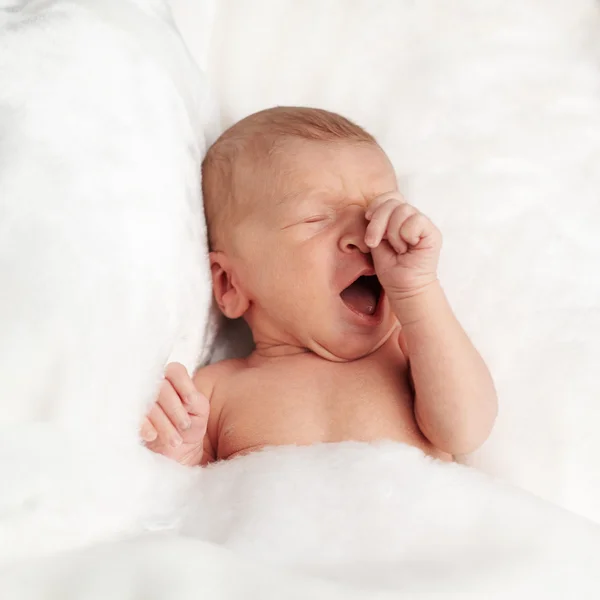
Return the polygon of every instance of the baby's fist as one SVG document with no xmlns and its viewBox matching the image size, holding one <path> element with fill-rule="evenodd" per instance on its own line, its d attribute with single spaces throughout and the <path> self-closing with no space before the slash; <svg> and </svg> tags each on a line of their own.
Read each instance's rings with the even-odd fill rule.
<svg viewBox="0 0 600 600">
<path fill-rule="evenodd" d="M 147 446 L 153 451 L 164 455 L 186 465 L 199 465 L 202 459 L 209 414 L 209 401 L 196 388 L 185 367 L 178 363 L 170 363 L 166 368 L 165 377 L 157 400 L 144 420 L 140 433 Z"/>
<path fill-rule="evenodd" d="M 376 198 L 370 205 L 365 214 L 368 224 L 365 235 L 365 244 L 371 248 L 375 271 L 388 296 L 403 298 L 414 295 L 437 279 L 437 270 L 441 246 L 441 234 L 432 222 L 414 207 L 406 202 L 398 192 L 391 192 Z"/>
</svg>

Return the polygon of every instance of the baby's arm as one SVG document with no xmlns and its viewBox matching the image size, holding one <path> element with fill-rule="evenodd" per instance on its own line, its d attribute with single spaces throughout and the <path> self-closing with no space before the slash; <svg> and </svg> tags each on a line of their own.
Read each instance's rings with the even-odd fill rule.
<svg viewBox="0 0 600 600">
<path fill-rule="evenodd" d="M 393 309 L 402 324 L 403 344 L 408 354 L 415 393 L 415 416 L 421 431 L 437 448 L 453 455 L 470 453 L 479 447 L 489 436 L 497 413 L 497 398 L 492 379 L 486 365 L 454 315 L 440 285 L 436 282 L 415 297 L 393 301 Z"/>
<path fill-rule="evenodd" d="M 212 392 L 211 376 L 202 377 L 202 372 L 209 369 L 200 369 L 193 382 L 183 365 L 176 363 L 170 363 L 165 370 L 165 377 L 158 398 L 142 424 L 141 435 L 149 449 L 189 466 L 203 465 L 215 460 L 215 454 L 207 432 L 210 406 L 209 399 Z"/>
<path fill-rule="evenodd" d="M 365 214 L 369 222 L 364 240 L 372 250 L 375 269 L 393 310 L 402 326 L 401 343 L 409 357 L 415 397 L 415 416 L 421 430 L 431 443 L 441 450 L 453 455 L 470 453 L 481 445 L 490 434 L 497 412 L 497 397 L 490 374 L 483 360 L 456 319 L 438 282 L 437 267 L 441 245 L 441 234 L 428 218 L 405 202 L 398 192 L 391 192 L 374 200 Z"/>
</svg>

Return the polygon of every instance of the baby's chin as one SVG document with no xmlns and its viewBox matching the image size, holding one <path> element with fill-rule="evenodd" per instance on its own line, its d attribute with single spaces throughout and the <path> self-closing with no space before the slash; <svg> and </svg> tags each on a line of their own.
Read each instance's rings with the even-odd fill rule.
<svg viewBox="0 0 600 600">
<path fill-rule="evenodd" d="M 365 339 L 358 336 L 351 340 L 348 339 L 349 335 L 340 336 L 340 342 L 321 342 L 313 341 L 308 348 L 315 354 L 324 359 L 334 362 L 350 362 L 364 358 L 372 354 L 378 350 L 389 340 L 391 336 L 398 327 L 398 323 L 391 325 L 387 331 L 373 339 Z"/>
</svg>

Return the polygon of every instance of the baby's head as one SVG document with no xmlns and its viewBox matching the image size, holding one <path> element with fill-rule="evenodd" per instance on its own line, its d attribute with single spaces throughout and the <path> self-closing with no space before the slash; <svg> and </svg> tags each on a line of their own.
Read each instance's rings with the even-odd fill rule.
<svg viewBox="0 0 600 600">
<path fill-rule="evenodd" d="M 374 276 L 369 248 L 364 243 L 366 206 L 377 196 L 397 189 L 396 175 L 390 161 L 372 136 L 345 118 L 323 110 L 291 107 L 278 107 L 253 114 L 234 125 L 221 136 L 209 150 L 203 164 L 203 189 L 211 250 L 211 267 L 216 300 L 223 313 L 230 318 L 244 317 L 252 330 L 258 351 L 274 354 L 307 349 L 331 360 L 351 360 L 369 354 L 384 342 L 396 326 L 396 321 Z"/>
</svg>

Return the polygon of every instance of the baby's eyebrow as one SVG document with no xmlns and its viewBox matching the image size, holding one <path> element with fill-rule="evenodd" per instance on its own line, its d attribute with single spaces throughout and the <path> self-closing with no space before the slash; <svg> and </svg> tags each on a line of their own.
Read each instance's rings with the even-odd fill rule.
<svg viewBox="0 0 600 600">
<path fill-rule="evenodd" d="M 320 189 L 301 188 L 289 192 L 280 197 L 275 204 L 280 205 L 300 201 L 298 200 L 318 199 L 322 199 L 327 201 L 331 201 L 332 196 L 325 191 Z"/>
<path fill-rule="evenodd" d="M 320 200 L 331 206 L 336 206 L 347 203 L 349 198 L 340 193 L 339 190 L 313 189 L 304 188 L 290 191 L 280 197 L 276 202 L 277 206 L 300 200 L 304 200 L 315 199 Z M 357 198 L 354 202 L 358 202 L 366 206 L 379 194 L 374 194 L 372 198 Z"/>
</svg>

